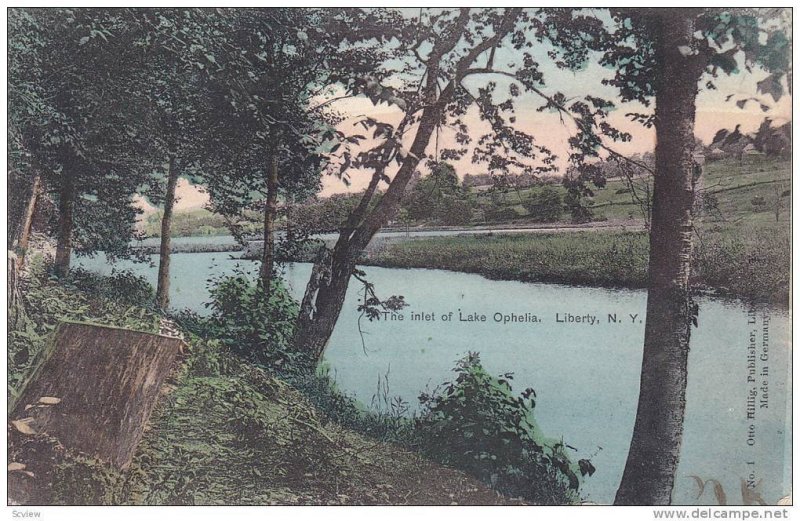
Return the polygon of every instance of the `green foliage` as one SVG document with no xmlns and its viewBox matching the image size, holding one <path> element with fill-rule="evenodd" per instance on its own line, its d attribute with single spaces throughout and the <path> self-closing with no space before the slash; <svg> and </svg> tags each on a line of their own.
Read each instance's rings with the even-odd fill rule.
<svg viewBox="0 0 800 521">
<path fill-rule="evenodd" d="M 554 188 L 546 185 L 542 190 L 533 194 L 525 205 L 533 220 L 537 222 L 555 222 L 560 219 L 562 212 L 562 201 L 560 193 Z"/>
<path fill-rule="evenodd" d="M 439 219 L 442 224 L 450 226 L 463 225 L 469 224 L 472 217 L 473 204 L 468 198 L 447 198 L 441 204 L 439 210 Z"/>
<path fill-rule="evenodd" d="M 515 497 L 523 497 L 538 504 L 568 504 L 576 500 L 579 483 L 578 473 L 593 473 L 594 469 L 585 459 L 578 470 L 574 469 L 562 443 L 545 440 L 534 420 L 535 392 L 527 388 L 519 397 L 514 394 L 510 383 L 513 378 L 511 372 L 494 378 L 482 367 L 478 354 L 471 353 L 458 362 L 455 370 L 457 377 L 432 393 L 419 397 L 424 409 L 416 424 L 423 451 L 433 458 L 445 464 L 466 470 L 502 493 Z"/>
<path fill-rule="evenodd" d="M 291 341 L 298 309 L 298 305 L 279 278 L 273 278 L 269 301 L 265 297 L 263 287 L 242 274 L 219 278 L 211 283 L 210 291 L 211 301 L 205 305 L 211 309 L 211 316 L 202 324 L 204 336 L 216 339 L 225 347 L 251 361 L 280 370 L 302 367 L 303 354 L 294 350 Z"/>
<path fill-rule="evenodd" d="M 321 233 L 338 231 L 345 222 L 348 216 L 357 206 L 362 194 L 334 194 L 329 197 L 317 199 L 311 199 L 293 209 L 291 218 L 293 226 L 308 233 Z"/>
<path fill-rule="evenodd" d="M 52 491 L 54 504 L 65 505 L 117 505 L 119 498 L 117 494 L 123 481 L 122 474 L 109 465 L 96 459 L 78 455 L 66 458 L 54 467 L 52 475 Z"/>
<path fill-rule="evenodd" d="M 363 262 L 388 267 L 445 269 L 470 273 L 478 273 L 492 279 L 561 283 L 579 285 L 641 288 L 646 286 L 649 249 L 647 233 L 641 232 L 611 232 L 598 230 L 576 233 L 563 233 L 500 235 L 477 237 L 438 237 L 390 244 Z M 768 302 L 785 305 L 789 302 L 791 241 L 784 222 L 765 222 L 712 225 L 698 229 L 699 239 L 694 251 L 692 284 L 724 295 L 754 302 Z"/>
<path fill-rule="evenodd" d="M 452 165 L 443 162 L 432 165 L 431 173 L 427 176 L 420 179 L 414 186 L 404 203 L 405 208 L 410 219 L 421 222 L 434 222 L 449 225 L 460 225 L 469 223 L 472 215 L 473 202 L 469 199 L 467 191 L 460 185 L 458 177 Z"/>
<path fill-rule="evenodd" d="M 371 264 L 392 267 L 421 267 L 478 273 L 492 279 L 563 283 L 585 285 L 643 287 L 646 282 L 648 243 L 646 233 L 589 231 L 572 233 L 553 233 L 429 238 L 391 244 L 365 261 Z"/>
<path fill-rule="evenodd" d="M 321 411 L 325 419 L 375 439 L 397 443 L 408 446 L 416 446 L 413 420 L 408 415 L 408 404 L 390 396 L 388 385 L 388 376 L 380 379 L 369 408 L 338 388 L 327 367 L 322 366 L 316 373 L 305 373 L 291 376 L 289 382 L 298 389 Z"/>
<path fill-rule="evenodd" d="M 171 226 L 171 237 L 178 237 L 214 235 L 226 235 L 230 233 L 226 225 L 225 219 L 222 215 L 216 214 L 202 208 L 185 211 L 177 211 L 173 214 Z M 148 237 L 161 237 L 161 223 L 163 212 L 157 211 L 146 218 L 144 230 L 144 235 Z M 254 234 L 259 231 L 259 227 L 254 223 L 247 223 L 243 228 L 243 233 Z M 261 216 L 252 213 L 249 217 L 255 219 Z"/>
<path fill-rule="evenodd" d="M 578 224 L 590 222 L 593 220 L 594 216 L 591 206 L 591 202 L 585 203 L 582 197 L 577 196 L 575 193 L 571 192 L 564 197 L 564 202 L 570 213 L 572 222 Z"/>
<path fill-rule="evenodd" d="M 737 297 L 752 302 L 765 302 L 788 306 L 791 283 L 791 237 L 783 223 L 768 223 L 759 223 L 715 226 L 700 233 L 700 240 L 695 252 L 695 264 L 694 284 L 712 288 L 723 295 Z"/>
<path fill-rule="evenodd" d="M 218 376 L 224 374 L 234 374 L 234 368 L 238 366 L 236 359 L 232 357 L 229 349 L 219 341 L 215 339 L 210 339 L 206 340 L 191 334 L 190 342 L 192 346 L 192 354 L 186 362 L 186 367 L 188 372 L 194 375 L 201 376 Z M 186 325 L 179 320 L 182 326 Z"/>
<path fill-rule="evenodd" d="M 13 76 L 9 102 L 13 170 L 31 179 L 36 172 L 46 178 L 45 185 L 54 199 L 65 196 L 74 202 L 74 234 L 76 250 L 87 252 L 101 250 L 128 255 L 127 243 L 136 235 L 133 224 L 140 210 L 133 205 L 132 194 L 149 183 L 152 163 L 140 153 L 147 138 L 137 126 L 142 120 L 135 116 L 135 104 L 127 89 L 141 53 L 133 43 L 138 26 L 130 19 L 131 10 L 61 9 L 17 9 L 13 14 L 14 25 L 9 33 Z"/>
<path fill-rule="evenodd" d="M 519 218 L 521 216 L 514 207 L 494 205 L 484 208 L 484 213 L 486 220 L 494 222 L 509 222 Z"/>
<path fill-rule="evenodd" d="M 153 289 L 145 277 L 134 274 L 128 270 L 118 271 L 115 268 L 109 276 L 100 276 L 80 268 L 75 268 L 70 271 L 68 278 L 64 281 L 64 285 L 69 288 L 73 288 L 105 298 L 125 305 L 138 306 L 145 308 L 150 306 L 154 293 Z"/>
<path fill-rule="evenodd" d="M 28 319 L 9 331 L 7 356 L 9 400 L 13 400 L 26 380 L 40 363 L 53 332 L 60 321 L 71 321 L 95 323 L 151 332 L 159 332 L 159 315 L 147 307 L 151 301 L 152 289 L 144 280 L 125 272 L 114 273 L 109 277 L 103 277 L 76 269 L 67 280 L 61 282 L 49 277 L 47 267 L 39 257 L 30 259 L 30 274 L 23 293 L 23 304 Z"/>
</svg>

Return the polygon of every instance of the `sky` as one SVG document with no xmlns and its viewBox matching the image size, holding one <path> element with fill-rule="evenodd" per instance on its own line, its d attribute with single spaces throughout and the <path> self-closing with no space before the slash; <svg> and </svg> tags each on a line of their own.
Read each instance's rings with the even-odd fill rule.
<svg viewBox="0 0 800 521">
<path fill-rule="evenodd" d="M 718 90 L 708 90 L 702 87 L 706 83 L 703 79 L 697 101 L 695 135 L 705 143 L 709 143 L 716 132 L 722 128 L 733 129 L 738 123 L 744 133 L 755 131 L 766 116 L 779 125 L 791 120 L 791 97 L 785 96 L 775 103 L 770 97 L 756 94 L 756 83 L 768 75 L 765 71 L 754 70 L 751 74 L 745 71 L 729 76 L 721 75 L 715 81 Z M 629 143 L 606 143 L 618 152 L 626 155 L 653 151 L 655 144 L 655 132 L 629 120 L 624 114 L 631 112 L 649 113 L 653 110 L 636 103 L 621 103 L 614 87 L 602 85 L 602 79 L 611 77 L 613 71 L 598 64 L 595 56 L 583 70 L 576 72 L 559 69 L 547 55 L 550 46 L 540 44 L 533 50 L 544 76 L 545 86 L 541 89 L 549 95 L 558 92 L 564 93 L 568 99 L 580 99 L 589 94 L 611 100 L 619 105 L 609 118 L 611 124 L 634 135 Z M 562 171 L 567 165 L 566 157 L 569 153 L 567 141 L 574 131 L 574 125 L 551 112 L 536 112 L 543 101 L 538 95 L 525 93 L 517 98 L 516 127 L 533 135 L 539 144 L 545 145 L 558 156 L 557 165 Z M 352 98 L 339 101 L 332 105 L 346 119 L 337 126 L 341 131 L 352 134 L 363 133 L 363 127 L 353 125 L 364 115 L 396 125 L 403 116 L 400 111 L 385 104 L 375 106 L 367 98 Z M 348 185 L 331 174 L 323 176 L 322 196 L 345 192 L 360 192 L 369 182 L 370 172 L 353 172 Z M 182 179 L 176 191 L 179 200 L 176 206 L 177 211 L 205 206 L 208 200 L 207 194 Z M 498 82 L 497 92 L 506 92 L 511 79 L 494 75 L 490 78 L 486 76 L 476 76 L 464 83 L 473 94 L 489 79 Z M 471 164 L 468 153 L 465 158 L 454 162 L 458 175 L 486 173 L 484 167 Z M 476 137 L 486 128 L 479 120 L 477 110 L 473 108 L 464 119 Z M 499 51 L 494 64 L 518 63 L 522 55 L 510 49 Z M 438 133 L 439 149 L 454 145 L 454 131 L 444 128 Z M 758 103 L 751 102 L 740 108 L 735 105 L 736 99 L 756 97 L 770 108 L 766 113 L 761 110 Z M 137 203 L 148 213 L 156 210 L 141 198 Z M 435 137 L 429 146 L 428 155 L 435 155 Z M 406 16 L 416 16 L 418 9 L 407 11 Z M 409 132 L 408 140 L 413 139 L 413 132 Z M 735 95 L 727 102 L 726 96 Z M 390 178 L 394 172 L 388 171 Z"/>
</svg>

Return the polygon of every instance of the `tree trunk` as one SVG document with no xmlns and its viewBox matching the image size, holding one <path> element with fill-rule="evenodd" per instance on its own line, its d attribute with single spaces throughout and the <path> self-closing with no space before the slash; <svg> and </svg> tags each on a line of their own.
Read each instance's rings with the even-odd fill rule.
<svg viewBox="0 0 800 521">
<path fill-rule="evenodd" d="M 42 190 L 42 185 L 41 176 L 37 173 L 34 177 L 32 185 L 31 192 L 18 235 L 16 244 L 17 256 L 17 270 L 23 269 L 25 257 L 29 242 L 30 235 L 37 204 Z"/>
<path fill-rule="evenodd" d="M 160 395 L 160 389 L 186 344 L 180 339 L 114 327 L 65 322 L 61 322 L 51 337 L 40 364 L 9 409 L 9 420 L 21 420 L 31 429 L 51 436 L 64 446 L 111 463 L 123 470 L 129 466 L 143 434 L 148 419 Z M 58 398 L 59 402 L 48 407 L 27 407 L 48 396 Z"/>
<path fill-rule="evenodd" d="M 288 196 L 285 200 L 285 215 L 286 221 L 285 230 L 286 236 L 285 236 L 287 244 L 294 244 L 294 229 L 292 221 L 292 212 L 294 200 L 292 195 L 290 199 Z"/>
<path fill-rule="evenodd" d="M 278 179 L 278 174 L 277 155 L 273 154 L 269 171 L 267 177 L 267 198 L 264 211 L 264 224 L 263 235 L 264 243 L 260 273 L 260 282 L 264 291 L 265 299 L 269 300 L 271 289 L 271 284 L 275 261 L 275 220 L 277 213 Z"/>
<path fill-rule="evenodd" d="M 176 187 L 179 175 L 176 165 L 176 158 L 172 154 L 169 159 L 167 177 L 167 185 L 161 227 L 161 234 L 158 277 L 157 281 L 156 302 L 156 306 L 164 311 L 169 308 L 170 270 L 171 240 L 171 228 L 175 198 Z"/>
<path fill-rule="evenodd" d="M 57 277 L 63 277 L 68 274 L 70 266 L 70 261 L 72 250 L 72 239 L 74 224 L 74 206 L 76 194 L 74 177 L 69 166 L 64 165 L 59 196 L 58 217 L 58 227 L 57 244 L 54 265 L 54 271 Z"/>
<path fill-rule="evenodd" d="M 7 325 L 10 330 L 18 329 L 26 320 L 26 314 L 21 291 L 19 278 L 20 268 L 18 265 L 19 260 L 16 254 L 12 251 L 7 251 L 7 316 L 8 320 Z"/>
<path fill-rule="evenodd" d="M 696 60 L 681 54 L 680 47 L 693 48 L 694 14 L 683 10 L 672 10 L 661 16 L 656 43 L 656 120 L 657 136 L 653 207 L 650 240 L 648 295 L 639 402 L 629 454 L 614 504 L 661 505 L 670 503 L 682 438 L 690 331 L 693 309 L 689 291 L 689 279 L 692 248 L 692 228 L 695 102 L 702 67 Z"/>
<path fill-rule="evenodd" d="M 313 302 L 303 307 L 297 321 L 294 339 L 295 347 L 309 356 L 310 363 L 315 367 L 322 357 L 342 308 L 350 279 L 359 256 L 375 234 L 395 215 L 409 182 L 422 158 L 445 109 L 468 69 L 480 55 L 494 47 L 513 29 L 515 21 L 521 13 L 521 9 L 507 9 L 493 36 L 475 45 L 457 63 L 450 79 L 443 89 L 440 84 L 441 61 L 458 43 L 470 19 L 469 9 L 462 7 L 459 17 L 441 39 L 435 43 L 428 57 L 425 85 L 423 91 L 425 102 L 414 140 L 398 171 L 378 204 L 370 210 L 371 195 L 377 186 L 379 180 L 375 176 L 357 210 L 350 218 L 340 234 L 331 256 L 323 256 L 320 266 L 315 266 L 318 272 L 327 275 L 319 280 L 319 287 L 306 293 L 307 298 L 313 296 Z"/>
<path fill-rule="evenodd" d="M 303 307 L 297 322 L 294 345 L 307 354 L 312 364 L 316 365 L 321 359 L 342 309 L 350 279 L 359 256 L 375 234 L 396 212 L 406 187 L 424 153 L 442 110 L 438 103 L 425 109 L 410 153 L 406 158 L 385 194 L 375 208 L 367 214 L 369 202 L 363 199 L 359 207 L 366 216 L 360 224 L 355 226 L 356 219 L 352 214 L 344 228 L 352 227 L 352 233 L 347 229 L 342 231 L 331 256 L 323 256 L 322 262 L 314 269 L 327 275 L 318 281 L 318 289 L 307 292 L 306 298 L 313 298 L 313 303 Z"/>
</svg>

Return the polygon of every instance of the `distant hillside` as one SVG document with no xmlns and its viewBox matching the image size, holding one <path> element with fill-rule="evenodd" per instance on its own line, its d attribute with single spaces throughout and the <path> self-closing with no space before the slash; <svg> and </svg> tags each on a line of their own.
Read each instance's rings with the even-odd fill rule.
<svg viewBox="0 0 800 521">
<path fill-rule="evenodd" d="M 702 180 L 704 220 L 725 222 L 734 221 L 763 222 L 777 219 L 781 221 L 790 220 L 791 161 L 754 153 L 743 155 L 741 159 L 729 158 L 717 160 L 707 157 Z M 467 203 L 456 208 L 462 216 L 467 212 L 460 226 L 488 225 L 536 225 L 544 221 L 535 211 L 542 211 L 541 199 L 543 193 L 556 194 L 558 200 L 555 218 L 546 222 L 572 224 L 572 217 L 565 203 L 566 190 L 559 183 L 550 178 L 547 184 L 523 188 L 474 186 L 467 187 L 461 196 Z M 595 195 L 584 202 L 588 207 L 594 221 L 643 221 L 646 196 L 652 185 L 652 180 L 640 175 L 631 181 L 618 177 L 609 179 L 605 187 L 594 189 Z M 335 231 L 347 212 L 359 200 L 357 195 L 340 195 L 294 206 L 292 221 L 317 231 Z M 175 212 L 172 236 L 229 235 L 229 231 L 222 217 L 202 208 Z M 161 211 L 148 215 L 143 226 L 144 233 L 152 238 L 160 235 Z M 408 214 L 403 210 L 393 224 L 417 226 L 449 224 L 435 220 L 404 220 Z M 259 221 L 254 214 L 252 223 L 244 229 L 249 233 L 258 234 Z M 282 219 L 279 226 L 286 224 Z"/>
</svg>

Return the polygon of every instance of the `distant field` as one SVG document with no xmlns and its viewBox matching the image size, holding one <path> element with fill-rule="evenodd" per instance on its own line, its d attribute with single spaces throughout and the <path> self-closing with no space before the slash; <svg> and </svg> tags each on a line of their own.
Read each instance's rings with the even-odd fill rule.
<svg viewBox="0 0 800 521">
<path fill-rule="evenodd" d="M 714 220 L 742 220 L 762 222 L 775 220 L 775 206 L 779 203 L 782 207 L 780 214 L 781 220 L 790 221 L 789 211 L 791 204 L 790 194 L 785 192 L 791 188 L 791 163 L 785 160 L 756 156 L 741 162 L 730 159 L 705 163 L 703 180 L 706 191 L 716 197 L 719 213 L 712 213 L 707 217 Z M 642 212 L 629 193 L 625 193 L 628 187 L 624 179 L 609 179 L 604 189 L 594 188 L 595 195 L 592 199 L 595 218 L 599 220 L 615 220 L 642 219 Z M 515 222 L 530 221 L 523 203 L 542 190 L 541 186 L 518 191 L 509 190 L 503 195 L 501 204 L 514 208 L 520 216 Z M 482 193 L 477 199 L 482 206 L 489 204 L 488 195 Z M 764 205 L 753 205 L 752 200 L 758 197 L 764 198 Z M 559 185 L 553 185 L 563 196 L 567 191 Z M 562 222 L 568 222 L 570 216 L 566 212 L 562 216 Z"/>
<path fill-rule="evenodd" d="M 223 217 L 203 208 L 197 208 L 186 211 L 180 211 L 173 213 L 172 229 L 171 237 L 185 237 L 231 235 L 226 225 Z M 147 217 L 143 224 L 143 231 L 146 237 L 161 237 L 161 223 L 163 212 L 159 210 Z M 252 225 L 246 230 L 251 233 L 257 233 L 256 225 Z"/>
</svg>

